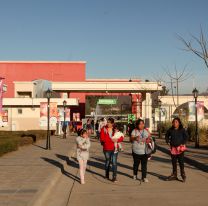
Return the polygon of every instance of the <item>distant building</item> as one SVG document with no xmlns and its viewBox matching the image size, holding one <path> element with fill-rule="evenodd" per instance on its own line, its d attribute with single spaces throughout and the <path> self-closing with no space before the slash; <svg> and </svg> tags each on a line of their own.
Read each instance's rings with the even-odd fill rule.
<svg viewBox="0 0 208 206">
<path fill-rule="evenodd" d="M 4 95 L 3 107 L 8 110 L 8 125 L 7 129 L 11 130 L 38 129 L 40 128 L 38 123 L 40 115 L 40 102 L 46 101 L 41 90 L 46 88 L 47 81 L 54 92 L 53 101 L 57 102 L 58 107 L 62 107 L 63 100 L 66 100 L 71 110 L 71 119 L 73 119 L 73 114 L 79 113 L 81 119 L 85 117 L 85 99 L 86 95 L 131 95 L 132 112 L 137 118 L 141 117 L 145 119 L 148 127 L 151 128 L 152 122 L 152 102 L 151 94 L 156 91 L 162 90 L 162 86 L 155 82 L 136 80 L 104 79 L 86 79 L 86 62 L 82 61 L 74 62 L 67 61 L 63 62 L 35 61 L 0 61 L 0 75 L 5 78 L 4 82 L 7 86 L 7 91 Z M 32 121 L 27 121 L 28 119 Z"/>
</svg>

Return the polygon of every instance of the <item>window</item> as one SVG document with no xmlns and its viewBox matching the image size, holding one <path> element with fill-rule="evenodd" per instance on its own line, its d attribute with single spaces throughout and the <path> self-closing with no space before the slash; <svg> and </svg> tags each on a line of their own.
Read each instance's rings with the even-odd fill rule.
<svg viewBox="0 0 208 206">
<path fill-rule="evenodd" d="M 22 114 L 23 113 L 22 109 L 18 109 L 18 114 Z"/>
<path fill-rule="evenodd" d="M 17 92 L 19 98 L 31 98 L 32 96 L 32 92 Z"/>
</svg>

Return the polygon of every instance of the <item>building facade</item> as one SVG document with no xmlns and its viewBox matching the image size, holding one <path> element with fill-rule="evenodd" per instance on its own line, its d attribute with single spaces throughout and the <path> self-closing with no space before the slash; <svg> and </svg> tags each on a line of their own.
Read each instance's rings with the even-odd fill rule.
<svg viewBox="0 0 208 206">
<path fill-rule="evenodd" d="M 52 85 L 52 90 L 57 94 L 55 101 L 61 108 L 63 100 L 67 100 L 71 110 L 71 120 L 73 113 L 80 113 L 80 119 L 85 118 L 85 101 L 86 95 L 109 95 L 107 94 L 116 95 L 131 95 L 132 113 L 138 118 L 140 117 L 145 119 L 151 129 L 152 115 L 152 103 L 151 94 L 162 89 L 161 85 L 155 82 L 143 82 L 140 80 L 120 80 L 116 79 L 112 80 L 106 79 L 86 79 L 86 62 L 82 61 L 78 62 L 51 62 L 35 61 L 31 62 L 13 61 L 4 61 L 0 63 L 0 76 L 5 78 L 4 82 L 7 86 L 7 91 L 4 95 L 3 107 L 8 108 L 10 112 L 9 116 L 16 114 L 12 109 L 16 109 L 18 115 L 21 116 L 18 112 L 18 108 L 23 107 L 28 108 L 33 107 L 32 113 L 36 106 L 36 116 L 38 119 L 40 103 L 46 99 L 42 99 L 37 100 L 35 93 L 35 86 L 34 81 L 40 79 L 49 81 Z M 10 123 L 10 128 L 14 128 L 17 130 L 23 130 L 24 124 L 17 121 L 14 125 L 14 115 Z M 34 115 L 27 110 L 28 117 Z M 40 129 L 37 125 L 34 129 Z M 31 127 L 27 125 L 26 129 L 30 128 Z M 18 105 L 14 103 L 18 101 Z M 35 100 L 36 105 L 33 104 Z"/>
</svg>

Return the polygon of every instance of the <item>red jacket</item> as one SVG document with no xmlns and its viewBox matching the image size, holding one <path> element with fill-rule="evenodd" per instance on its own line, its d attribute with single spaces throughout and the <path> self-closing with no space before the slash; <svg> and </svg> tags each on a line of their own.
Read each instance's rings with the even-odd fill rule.
<svg viewBox="0 0 208 206">
<path fill-rule="evenodd" d="M 114 143 L 109 135 L 107 128 L 108 127 L 104 127 L 101 129 L 100 136 L 100 140 L 103 146 L 103 150 L 106 151 L 113 151 L 115 148 Z M 118 140 L 118 142 L 122 142 L 124 138 L 122 135 Z M 114 131 L 113 134 L 111 135 L 114 135 Z"/>
</svg>

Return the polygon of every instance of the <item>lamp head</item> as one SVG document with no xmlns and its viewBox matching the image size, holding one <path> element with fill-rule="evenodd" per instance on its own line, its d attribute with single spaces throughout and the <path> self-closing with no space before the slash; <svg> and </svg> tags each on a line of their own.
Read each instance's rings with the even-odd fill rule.
<svg viewBox="0 0 208 206">
<path fill-rule="evenodd" d="M 199 97 L 198 96 L 199 91 L 195 88 L 194 88 L 192 92 L 192 93 L 194 97 L 195 98 Z"/>
<path fill-rule="evenodd" d="M 52 92 L 49 88 L 46 92 L 46 95 L 48 99 L 51 98 L 52 94 Z"/>
</svg>

